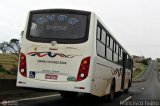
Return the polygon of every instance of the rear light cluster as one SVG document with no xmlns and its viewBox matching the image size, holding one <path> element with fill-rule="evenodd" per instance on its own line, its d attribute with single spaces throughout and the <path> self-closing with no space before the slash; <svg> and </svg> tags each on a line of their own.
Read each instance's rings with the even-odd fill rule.
<svg viewBox="0 0 160 106">
<path fill-rule="evenodd" d="M 19 68 L 19 72 L 20 72 L 22 76 L 27 77 L 26 63 L 26 57 L 22 52 L 20 55 L 20 61 Z"/>
<path fill-rule="evenodd" d="M 84 58 L 81 62 L 80 66 L 77 77 L 77 81 L 81 81 L 87 78 L 89 71 L 90 61 L 90 57 L 85 57 L 87 58 Z"/>
</svg>

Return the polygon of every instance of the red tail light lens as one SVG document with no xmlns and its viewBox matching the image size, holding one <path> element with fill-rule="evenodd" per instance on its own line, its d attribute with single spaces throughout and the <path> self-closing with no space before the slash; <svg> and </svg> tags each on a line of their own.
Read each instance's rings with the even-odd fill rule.
<svg viewBox="0 0 160 106">
<path fill-rule="evenodd" d="M 77 77 L 77 81 L 81 81 L 87 78 L 89 70 L 90 62 L 90 57 L 85 57 L 87 58 L 84 58 L 81 62 L 80 66 Z"/>
<path fill-rule="evenodd" d="M 26 57 L 22 52 L 20 55 L 20 61 L 19 68 L 19 72 L 20 72 L 22 76 L 27 77 L 26 63 Z"/>
</svg>

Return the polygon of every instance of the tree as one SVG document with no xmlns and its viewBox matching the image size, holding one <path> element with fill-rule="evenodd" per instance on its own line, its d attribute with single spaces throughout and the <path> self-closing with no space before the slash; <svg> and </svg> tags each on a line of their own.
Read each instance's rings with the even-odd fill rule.
<svg viewBox="0 0 160 106">
<path fill-rule="evenodd" d="M 0 49 L 2 52 L 3 53 L 8 53 L 9 51 L 10 44 L 9 43 L 4 41 L 3 43 L 0 43 Z"/>
<path fill-rule="evenodd" d="M 2 51 L 2 53 L 12 53 L 18 55 L 19 55 L 20 51 L 20 43 L 18 39 L 11 39 L 9 43 L 7 42 L 0 43 L 0 51 Z"/>
<path fill-rule="evenodd" d="M 20 52 L 20 43 L 18 39 L 11 39 L 9 45 L 10 43 L 10 52 L 15 54 L 19 54 Z"/>
</svg>

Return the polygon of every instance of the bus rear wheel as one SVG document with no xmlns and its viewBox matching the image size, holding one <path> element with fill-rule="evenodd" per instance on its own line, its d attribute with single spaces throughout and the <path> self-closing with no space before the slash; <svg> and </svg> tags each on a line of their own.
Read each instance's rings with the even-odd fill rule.
<svg viewBox="0 0 160 106">
<path fill-rule="evenodd" d="M 78 93 L 77 92 L 73 92 L 61 91 L 60 94 L 63 98 L 73 98 L 77 97 Z"/>
</svg>

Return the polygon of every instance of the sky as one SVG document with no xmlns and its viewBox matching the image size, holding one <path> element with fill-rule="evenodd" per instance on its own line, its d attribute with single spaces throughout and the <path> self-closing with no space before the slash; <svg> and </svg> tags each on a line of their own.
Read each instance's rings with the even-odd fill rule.
<svg viewBox="0 0 160 106">
<path fill-rule="evenodd" d="M 63 8 L 83 10 L 92 11 L 96 13 L 112 33 L 115 36 L 131 55 L 136 55 L 141 56 L 150 57 L 154 59 L 158 57 L 160 57 L 160 0 L 0 0 L 0 42 L 7 41 L 8 41 L 13 38 L 18 38 L 19 40 L 21 31 L 24 29 L 27 15 L 30 10 L 45 9 Z"/>
</svg>

